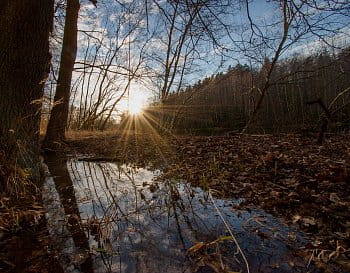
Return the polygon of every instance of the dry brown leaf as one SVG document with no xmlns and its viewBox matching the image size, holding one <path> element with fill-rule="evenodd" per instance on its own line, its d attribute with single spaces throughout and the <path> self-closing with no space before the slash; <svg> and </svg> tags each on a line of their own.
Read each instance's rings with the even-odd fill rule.
<svg viewBox="0 0 350 273">
<path fill-rule="evenodd" d="M 329 196 L 330 201 L 334 202 L 335 203 L 339 203 L 341 200 L 340 199 L 336 193 L 330 193 L 330 198 Z"/>
<path fill-rule="evenodd" d="M 316 225 L 316 222 L 314 218 L 312 217 L 303 217 L 301 220 L 304 225 L 307 226 L 312 225 Z"/>
</svg>

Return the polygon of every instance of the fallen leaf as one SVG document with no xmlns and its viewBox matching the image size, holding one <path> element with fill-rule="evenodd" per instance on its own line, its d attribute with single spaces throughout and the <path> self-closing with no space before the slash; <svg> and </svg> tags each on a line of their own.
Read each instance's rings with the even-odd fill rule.
<svg viewBox="0 0 350 273">
<path fill-rule="evenodd" d="M 298 222 L 301 218 L 301 216 L 299 215 L 294 215 L 292 218 L 292 222 L 294 223 Z"/>
<path fill-rule="evenodd" d="M 330 201 L 334 202 L 335 203 L 339 203 L 341 200 L 340 199 L 336 193 L 330 193 L 330 198 L 329 196 Z"/>
<path fill-rule="evenodd" d="M 306 226 L 312 225 L 316 225 L 316 222 L 314 218 L 312 217 L 305 217 L 301 219 L 302 223 Z"/>
</svg>

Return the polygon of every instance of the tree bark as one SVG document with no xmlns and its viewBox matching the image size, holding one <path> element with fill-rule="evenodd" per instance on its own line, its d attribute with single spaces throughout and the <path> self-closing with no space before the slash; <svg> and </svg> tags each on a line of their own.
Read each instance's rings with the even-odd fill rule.
<svg viewBox="0 0 350 273">
<path fill-rule="evenodd" d="M 79 0 L 68 0 L 67 3 L 63 42 L 61 56 L 61 60 L 57 85 L 54 101 L 54 105 L 52 109 L 43 146 L 43 149 L 56 150 L 58 146 L 65 138 L 65 131 L 67 126 L 69 107 L 70 94 L 72 74 L 76 57 L 77 47 L 77 24 L 80 5 Z"/>
<path fill-rule="evenodd" d="M 15 162 L 23 168 L 30 169 L 33 177 L 39 176 L 39 127 L 44 84 L 49 72 L 50 55 L 49 50 L 49 36 L 52 29 L 54 0 L 0 0 L 0 7 L 0 128 L 0 153 L 4 153 L 5 160 L 9 162 Z"/>
</svg>

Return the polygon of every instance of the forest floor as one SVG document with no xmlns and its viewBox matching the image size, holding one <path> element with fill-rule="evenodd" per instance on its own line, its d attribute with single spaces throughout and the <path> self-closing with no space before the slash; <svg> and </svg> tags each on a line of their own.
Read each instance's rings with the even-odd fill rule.
<svg viewBox="0 0 350 273">
<path fill-rule="evenodd" d="M 313 261 L 327 272 L 339 272 L 336 268 L 342 267 L 345 273 L 350 271 L 350 135 L 327 135 L 323 145 L 316 144 L 316 136 L 304 136 L 293 134 L 275 136 L 271 135 L 241 135 L 209 137 L 199 136 L 160 136 L 156 134 L 135 133 L 121 134 L 113 132 L 103 134 L 87 133 L 70 134 L 65 151 L 69 154 L 93 161 L 116 161 L 122 163 L 132 163 L 139 167 L 156 168 L 163 170 L 160 179 L 182 179 L 207 190 L 211 189 L 220 198 L 244 198 L 244 202 L 233 209 L 238 210 L 258 207 L 276 216 L 283 218 L 288 224 L 297 226 L 309 236 L 310 240 L 303 252 L 305 259 Z"/>
</svg>

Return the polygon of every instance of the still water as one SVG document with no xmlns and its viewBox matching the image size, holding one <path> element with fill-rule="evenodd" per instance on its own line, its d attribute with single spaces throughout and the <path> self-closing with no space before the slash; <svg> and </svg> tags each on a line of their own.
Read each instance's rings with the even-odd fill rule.
<svg viewBox="0 0 350 273">
<path fill-rule="evenodd" d="M 107 162 L 97 162 L 81 161 L 74 159 L 67 160 L 47 159 L 48 173 L 43 194 L 50 234 L 55 243 L 54 250 L 65 272 L 175 273 L 206 272 L 247 272 L 246 264 L 237 250 L 236 244 L 230 239 L 228 230 L 219 214 L 220 213 L 230 228 L 247 258 L 250 272 L 312 272 L 305 262 L 295 254 L 295 250 L 303 246 L 306 241 L 301 234 L 285 225 L 279 220 L 260 210 L 247 211 L 237 209 L 237 204 L 242 200 L 224 200 L 210 197 L 209 193 L 178 180 L 157 181 L 161 171 Z M 187 253 L 192 246 L 197 250 Z"/>
</svg>

